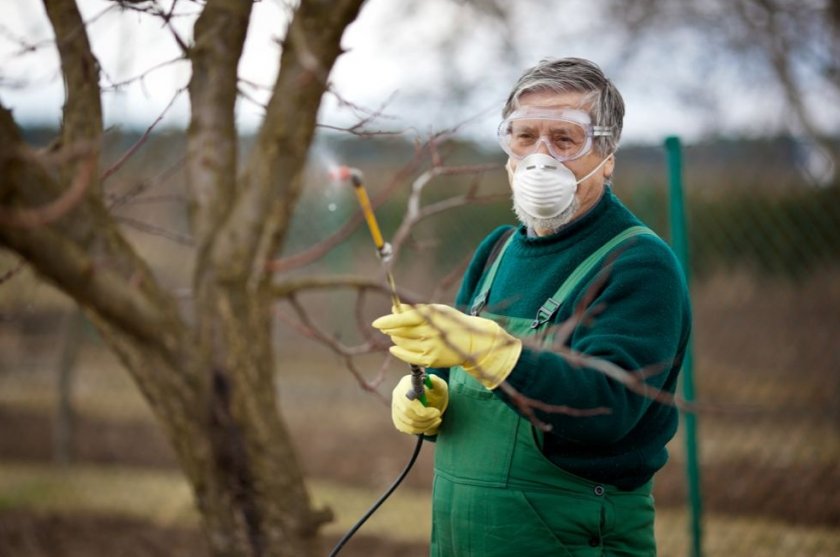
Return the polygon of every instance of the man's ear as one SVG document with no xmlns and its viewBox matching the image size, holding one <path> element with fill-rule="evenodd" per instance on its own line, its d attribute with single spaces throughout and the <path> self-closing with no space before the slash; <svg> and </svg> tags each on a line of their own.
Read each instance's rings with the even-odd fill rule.
<svg viewBox="0 0 840 557">
<path fill-rule="evenodd" d="M 610 179 L 613 175 L 615 164 L 615 158 L 614 154 L 610 154 L 608 158 L 603 167 L 602 171 L 604 179 Z"/>
</svg>

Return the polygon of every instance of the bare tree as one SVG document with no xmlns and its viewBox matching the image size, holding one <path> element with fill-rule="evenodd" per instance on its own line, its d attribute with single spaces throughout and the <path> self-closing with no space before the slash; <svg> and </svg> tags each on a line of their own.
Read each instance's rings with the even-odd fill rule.
<svg viewBox="0 0 840 557">
<path fill-rule="evenodd" d="M 672 57 L 674 63 L 695 69 L 693 75 L 714 75 L 712 65 L 738 66 L 742 79 L 752 81 L 765 89 L 776 89 L 790 112 L 783 123 L 820 145 L 836 166 L 840 159 L 829 130 L 822 123 L 823 115 L 818 112 L 820 106 L 830 106 L 840 100 L 840 4 L 833 0 L 743 0 L 700 2 L 673 0 L 645 0 L 640 2 L 609 2 L 610 9 L 604 12 L 627 39 L 624 44 L 625 60 L 630 59 L 655 37 L 669 37 L 679 42 L 694 38 L 693 45 L 702 47 L 675 52 Z M 708 88 L 708 83 L 698 77 L 695 86 Z"/>
<path fill-rule="evenodd" d="M 162 425 L 191 484 L 213 555 L 315 555 L 318 529 L 330 516 L 313 508 L 284 424 L 280 418 L 273 380 L 275 361 L 270 342 L 272 275 L 266 264 L 282 245 L 300 191 L 302 171 L 330 70 L 341 51 L 339 43 L 345 27 L 355 19 L 363 0 L 301 1 L 295 9 L 283 40 L 280 67 L 256 142 L 246 159 L 238 152 L 234 110 L 238 85 L 237 70 L 253 5 L 247 0 L 214 0 L 190 5 L 200 9 L 191 43 L 179 40 L 193 71 L 188 89 L 191 105 L 186 166 L 191 236 L 197 252 L 193 280 L 194 304 L 190 315 L 182 315 L 173 296 L 159 285 L 146 263 L 129 244 L 106 204 L 99 167 L 103 131 L 99 65 L 91 50 L 86 27 L 74 0 L 43 0 L 60 56 L 66 94 L 60 138 L 48 152 L 37 152 L 26 145 L 9 109 L 0 106 L 0 245 L 21 255 L 35 270 L 74 299 L 127 367 Z M 148 11 L 168 22 L 173 13 L 152 1 L 140 2 L 118 1 L 122 8 Z"/>
</svg>

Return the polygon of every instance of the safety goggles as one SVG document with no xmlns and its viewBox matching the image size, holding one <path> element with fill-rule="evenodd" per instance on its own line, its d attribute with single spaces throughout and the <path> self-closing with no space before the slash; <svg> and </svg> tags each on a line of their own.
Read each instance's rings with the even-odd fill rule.
<svg viewBox="0 0 840 557">
<path fill-rule="evenodd" d="M 605 126 L 593 126 L 589 114 L 583 111 L 574 109 L 546 109 L 526 107 L 515 111 L 502 121 L 497 130 L 498 140 L 503 150 L 514 159 L 520 159 L 539 151 L 541 145 L 545 145 L 549 154 L 559 161 L 573 160 L 582 157 L 591 150 L 594 137 L 613 135 L 611 129 Z"/>
</svg>

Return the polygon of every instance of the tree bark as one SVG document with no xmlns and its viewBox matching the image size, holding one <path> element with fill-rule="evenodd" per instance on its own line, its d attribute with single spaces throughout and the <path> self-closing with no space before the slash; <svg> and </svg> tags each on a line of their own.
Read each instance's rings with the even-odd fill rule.
<svg viewBox="0 0 840 557">
<path fill-rule="evenodd" d="M 314 131 L 320 99 L 326 87 L 326 77 L 340 51 L 339 42 L 344 29 L 357 14 L 362 0 L 334 2 L 303 1 L 296 11 L 283 45 L 280 71 L 257 143 L 241 174 L 237 177 L 236 134 L 232 124 L 236 85 L 236 69 L 248 18 L 242 2 L 209 2 L 195 28 L 196 47 L 190 55 L 195 71 L 190 85 L 192 112 L 189 134 L 189 190 L 194 197 L 191 222 L 199 247 L 194 284 L 195 302 L 194 343 L 201 355 L 198 371 L 207 402 L 208 449 L 212 455 L 195 488 L 215 554 L 260 555 L 313 555 L 317 548 L 315 534 L 328 513 L 313 510 L 287 430 L 279 417 L 274 377 L 275 363 L 270 337 L 272 297 L 266 261 L 277 250 L 300 191 L 300 178 Z M 206 156 L 205 146 L 213 144 L 216 154 L 212 160 Z M 239 532 L 234 538 L 219 536 L 218 532 Z M 216 34 L 220 26 L 228 26 L 228 32 Z"/>
<path fill-rule="evenodd" d="M 221 556 L 307 557 L 319 551 L 317 532 L 329 513 L 313 509 L 288 432 L 279 414 L 271 336 L 273 295 L 266 261 L 280 248 L 300 191 L 301 178 L 327 76 L 341 50 L 339 44 L 344 29 L 356 16 L 364 0 L 301 0 L 283 44 L 281 67 L 256 145 L 240 170 L 234 114 L 237 91 L 237 69 L 251 13 L 251 2 L 240 0 L 208 0 L 195 24 L 195 42 L 187 52 L 194 71 L 189 87 L 192 110 L 188 135 L 187 184 L 190 195 L 190 223 L 197 248 L 193 281 L 194 303 L 190 315 L 180 315 L 176 301 L 159 286 L 150 270 L 127 242 L 103 202 L 96 171 L 90 171 L 90 185 L 82 199 L 38 219 L 0 219 L 0 245 L 23 255 L 41 275 L 74 298 L 131 374 L 161 424 L 192 487 L 213 555 Z M 102 123 L 98 64 L 91 51 L 85 27 L 74 0 L 43 0 L 56 35 L 66 89 L 62 134 L 56 152 L 64 153 L 57 180 L 42 158 L 25 146 L 9 111 L 0 106 L 0 215 L 36 214 L 98 163 Z"/>
</svg>

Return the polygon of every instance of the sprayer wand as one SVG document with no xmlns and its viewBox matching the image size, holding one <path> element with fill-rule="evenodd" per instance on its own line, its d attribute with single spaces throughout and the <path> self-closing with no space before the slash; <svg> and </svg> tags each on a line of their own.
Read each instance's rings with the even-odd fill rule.
<svg viewBox="0 0 840 557">
<path fill-rule="evenodd" d="M 394 278 L 390 268 L 389 262 L 392 255 L 391 245 L 384 240 L 369 199 L 360 170 L 346 166 L 341 166 L 332 172 L 333 177 L 340 180 L 349 180 L 353 187 L 383 268 L 391 295 L 394 311 L 401 312 L 402 305 L 398 295 Z M 431 387 L 431 382 L 426 376 L 424 370 L 415 364 L 411 364 L 412 390 L 405 395 L 410 399 L 418 399 L 425 407 L 427 403 L 425 394 L 424 385 Z"/>
<path fill-rule="evenodd" d="M 391 246 L 383 238 L 377 222 L 364 185 L 361 170 L 345 166 L 341 166 L 331 173 L 332 177 L 339 180 L 349 180 L 353 186 L 384 271 L 390 292 L 394 311 L 399 312 L 402 306 L 390 268 L 389 263 L 392 253 Z M 335 557 L 354 534 L 372 515 L 396 489 L 400 485 L 415 463 L 423 443 L 423 435 L 417 435 L 417 440 L 412 454 L 407 464 L 396 479 L 385 492 L 352 527 L 348 530 L 331 551 L 328 557 Z M 426 375 L 423 369 L 416 365 L 411 364 L 412 389 L 405 395 L 412 400 L 419 400 L 423 406 L 427 406 L 424 386 L 432 387 L 431 381 Z"/>
</svg>

